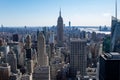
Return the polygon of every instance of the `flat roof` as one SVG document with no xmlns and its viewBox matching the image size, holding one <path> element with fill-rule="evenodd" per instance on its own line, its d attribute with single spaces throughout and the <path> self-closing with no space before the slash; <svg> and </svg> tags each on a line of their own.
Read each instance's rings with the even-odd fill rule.
<svg viewBox="0 0 120 80">
<path fill-rule="evenodd" d="M 100 55 L 106 60 L 120 60 L 120 53 L 116 52 L 112 52 L 108 53 L 104 53 L 103 55 Z"/>
<path fill-rule="evenodd" d="M 86 39 L 74 38 L 70 38 L 70 41 L 73 42 L 86 42 L 87 40 Z"/>
</svg>

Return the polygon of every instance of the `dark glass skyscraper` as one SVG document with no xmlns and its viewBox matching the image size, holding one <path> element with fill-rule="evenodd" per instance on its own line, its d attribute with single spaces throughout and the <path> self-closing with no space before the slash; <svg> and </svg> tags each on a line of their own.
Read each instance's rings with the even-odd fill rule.
<svg viewBox="0 0 120 80">
<path fill-rule="evenodd" d="M 62 46 L 63 40 L 63 19 L 61 15 L 61 10 L 60 10 L 58 19 L 57 24 L 57 40 L 58 46 Z"/>
<path fill-rule="evenodd" d="M 114 52 L 120 52 L 120 48 L 119 50 L 120 46 L 119 48 L 120 44 L 120 34 L 119 36 L 120 32 L 120 22 L 117 18 L 113 17 L 112 18 L 111 32 L 111 51 Z"/>
<path fill-rule="evenodd" d="M 117 19 L 117 0 L 116 0 L 115 5 L 115 17 L 112 17 L 112 19 L 111 23 L 112 21 L 111 26 L 111 51 L 114 52 L 119 52 L 120 54 L 120 34 L 119 36 L 120 32 L 120 20 Z"/>
<path fill-rule="evenodd" d="M 100 61 L 99 72 L 99 80 L 120 80 L 120 54 L 118 53 L 113 53 L 113 52 L 109 54 L 105 53 L 105 54 L 100 56 L 100 60 L 98 61 Z"/>
<path fill-rule="evenodd" d="M 70 70 L 71 76 L 75 77 L 78 71 L 79 73 L 80 71 L 80 74 L 83 78 L 86 74 L 87 60 L 87 53 L 86 55 L 87 51 L 86 53 L 87 48 L 86 50 L 87 43 L 86 45 L 87 41 L 86 40 L 82 40 L 78 38 L 71 38 L 70 41 L 70 65 L 71 69 Z"/>
</svg>

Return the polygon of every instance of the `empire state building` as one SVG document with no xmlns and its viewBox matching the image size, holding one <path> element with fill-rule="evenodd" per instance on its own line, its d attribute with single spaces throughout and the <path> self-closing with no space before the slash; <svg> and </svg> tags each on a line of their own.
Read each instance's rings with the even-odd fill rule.
<svg viewBox="0 0 120 80">
<path fill-rule="evenodd" d="M 57 24 L 57 40 L 58 46 L 61 46 L 59 47 L 63 46 L 63 18 L 61 16 L 61 10 L 60 10 L 58 19 Z"/>
</svg>

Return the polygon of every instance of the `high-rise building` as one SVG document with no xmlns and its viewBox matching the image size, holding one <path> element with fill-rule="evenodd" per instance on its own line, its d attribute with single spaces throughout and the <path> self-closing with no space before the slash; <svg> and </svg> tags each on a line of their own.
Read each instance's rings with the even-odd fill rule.
<svg viewBox="0 0 120 80">
<path fill-rule="evenodd" d="M 48 62 L 48 57 L 46 51 L 46 46 L 45 41 L 46 43 L 45 38 L 42 32 L 38 32 L 38 39 L 37 44 L 38 58 L 38 66 L 34 69 L 33 74 L 33 80 L 50 80 L 50 68 Z"/>
<path fill-rule="evenodd" d="M 26 58 L 27 60 L 31 60 L 32 58 L 32 50 L 31 45 L 32 45 L 31 41 L 31 37 L 32 36 L 28 35 L 27 34 L 25 47 L 26 53 Z"/>
<path fill-rule="evenodd" d="M 103 50 L 105 53 L 109 53 L 110 51 L 110 35 L 106 35 L 104 39 L 103 40 Z"/>
<path fill-rule="evenodd" d="M 2 58 L 1 62 L 5 62 L 5 64 L 7 60 L 5 59 L 7 59 L 7 55 L 9 51 L 9 46 L 5 45 L 4 46 L 4 42 L 2 38 L 0 38 L 0 54 L 2 51 L 3 55 L 3 56 L 0 57 Z"/>
<path fill-rule="evenodd" d="M 10 65 L 9 67 L 8 63 L 2 63 L 4 64 L 0 64 L 0 80 L 9 80 L 10 74 Z"/>
<path fill-rule="evenodd" d="M 17 60 L 16 55 L 12 50 L 8 53 L 7 57 L 7 61 L 8 63 L 11 67 L 11 72 L 16 73 L 17 71 Z"/>
<path fill-rule="evenodd" d="M 87 47 L 86 42 L 86 40 L 82 40 L 78 38 L 71 38 L 70 41 L 70 51 L 71 49 L 70 54 L 70 69 L 71 67 L 70 71 L 71 69 L 71 75 L 75 77 L 77 73 L 77 71 L 79 71 L 81 76 L 82 76 L 82 77 L 86 75 L 87 60 L 86 45 Z"/>
<path fill-rule="evenodd" d="M 71 22 L 69 20 L 69 27 L 71 27 Z"/>
<path fill-rule="evenodd" d="M 63 28 L 64 24 L 63 26 L 63 19 L 61 15 L 61 10 L 60 10 L 58 19 L 57 24 L 57 40 L 58 46 L 62 46 L 63 40 L 63 30 L 64 32 Z"/>
<path fill-rule="evenodd" d="M 54 32 L 52 30 L 50 33 L 49 42 L 50 44 L 54 43 Z"/>
<path fill-rule="evenodd" d="M 12 49 L 16 55 L 17 60 L 17 64 L 19 64 L 20 57 L 19 59 L 20 56 L 18 55 L 21 55 L 21 51 L 19 42 L 9 42 L 11 43 L 7 43 L 10 48 L 12 48 Z"/>
<path fill-rule="evenodd" d="M 120 34 L 119 36 L 120 32 L 120 27 L 119 29 L 120 25 L 120 20 L 117 19 L 117 0 L 116 0 L 115 7 L 116 5 L 115 9 L 116 7 L 115 11 L 116 10 L 115 12 L 116 16 L 114 17 L 112 16 L 111 30 L 111 52 L 120 52 L 120 46 L 119 48 L 120 44 Z"/>
<path fill-rule="evenodd" d="M 54 45 L 55 47 L 54 42 L 55 42 L 54 39 L 54 32 L 50 32 L 49 45 L 50 43 L 50 51 L 49 58 L 51 58 L 54 53 L 55 49 L 54 51 Z"/>
<path fill-rule="evenodd" d="M 48 64 L 48 57 L 46 53 L 46 49 L 45 38 L 42 32 L 39 32 L 38 37 L 37 49 L 38 53 L 38 65 L 43 66 L 47 66 Z"/>
<path fill-rule="evenodd" d="M 26 58 L 27 60 L 31 60 L 32 58 L 32 49 L 26 49 Z"/>
<path fill-rule="evenodd" d="M 94 42 L 96 39 L 96 32 L 92 32 L 91 40 L 92 39 Z"/>
<path fill-rule="evenodd" d="M 25 47 L 26 49 L 30 49 L 32 44 L 31 41 L 31 37 L 32 36 L 28 35 L 26 37 L 26 42 Z"/>
<path fill-rule="evenodd" d="M 118 22 L 117 17 L 117 0 L 116 0 L 115 5 L 115 17 L 112 16 L 112 19 L 111 23 L 112 21 L 111 26 L 111 37 L 113 37 L 115 28 L 117 24 L 117 20 Z"/>
<path fill-rule="evenodd" d="M 109 53 L 106 53 L 100 56 L 99 63 L 99 80 L 120 80 L 120 54 L 118 53 L 113 52 Z"/>
<path fill-rule="evenodd" d="M 3 59 L 1 61 L 5 63 L 7 62 L 7 55 L 9 51 L 9 46 L 5 45 L 7 46 L 0 46 L 0 52 L 2 52 L 1 58 Z"/>
<path fill-rule="evenodd" d="M 114 17 L 112 17 L 112 22 L 111 35 L 111 50 L 114 52 L 120 52 L 119 45 L 120 47 L 120 37 L 119 32 L 120 34 L 120 27 L 119 29 L 120 25 L 120 21 Z"/>
<path fill-rule="evenodd" d="M 13 34 L 13 41 L 18 42 L 19 40 L 19 35 L 17 34 Z"/>
<path fill-rule="evenodd" d="M 33 60 L 28 60 L 26 61 L 27 65 L 26 64 L 27 67 L 27 73 L 29 74 L 33 73 Z"/>
</svg>

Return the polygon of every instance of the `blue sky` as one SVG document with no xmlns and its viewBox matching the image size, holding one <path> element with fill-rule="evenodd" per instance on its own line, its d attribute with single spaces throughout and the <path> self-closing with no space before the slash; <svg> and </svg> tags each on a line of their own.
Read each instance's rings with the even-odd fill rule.
<svg viewBox="0 0 120 80">
<path fill-rule="evenodd" d="M 5 26 L 42 26 L 49 26 L 56 25 L 57 23 L 57 19 L 59 15 L 59 12 L 60 8 L 61 8 L 63 20 L 64 20 L 64 24 L 67 26 L 69 21 L 71 21 L 71 24 L 75 26 L 98 26 L 102 25 L 103 26 L 105 25 L 110 26 L 111 24 L 111 18 L 112 14 L 114 17 L 115 13 L 114 14 L 115 6 L 115 0 L 0 0 L 0 24 L 2 24 Z M 120 20 L 120 1 L 118 0 L 118 17 Z"/>
</svg>

